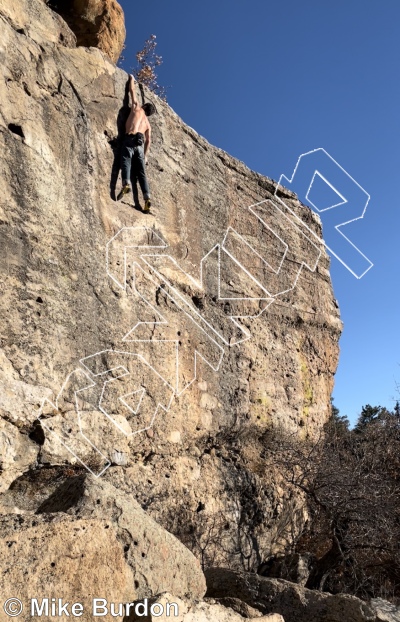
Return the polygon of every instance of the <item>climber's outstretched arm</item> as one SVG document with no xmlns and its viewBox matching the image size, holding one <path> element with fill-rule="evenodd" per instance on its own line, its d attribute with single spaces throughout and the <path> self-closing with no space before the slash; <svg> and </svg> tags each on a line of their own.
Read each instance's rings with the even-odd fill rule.
<svg viewBox="0 0 400 622">
<path fill-rule="evenodd" d="M 131 73 L 130 77 L 129 86 L 129 91 L 131 96 L 132 102 L 132 109 L 136 109 L 138 105 L 138 101 L 136 97 L 135 86 L 135 80 L 133 75 Z"/>
</svg>

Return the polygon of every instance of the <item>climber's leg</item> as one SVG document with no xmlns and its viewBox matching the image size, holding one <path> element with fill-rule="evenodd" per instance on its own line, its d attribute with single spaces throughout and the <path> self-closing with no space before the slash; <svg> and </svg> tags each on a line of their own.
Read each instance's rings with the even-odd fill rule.
<svg viewBox="0 0 400 622">
<path fill-rule="evenodd" d="M 150 192 L 146 174 L 145 166 L 145 162 L 144 149 L 142 145 L 135 148 L 135 170 L 145 201 L 145 206 L 144 211 L 149 211 L 150 207 L 151 207 Z"/>
<path fill-rule="evenodd" d="M 133 136 L 131 135 L 125 135 L 121 153 L 121 169 L 122 181 L 123 185 L 130 184 L 131 171 L 132 159 L 134 153 Z"/>
<path fill-rule="evenodd" d="M 139 197 L 137 185 L 138 180 L 135 169 L 134 162 L 133 160 L 132 165 L 133 163 L 131 175 L 131 180 L 133 196 L 134 203 L 135 207 L 140 207 Z"/>
<path fill-rule="evenodd" d="M 134 153 L 134 148 L 132 142 L 132 135 L 126 135 L 123 144 L 121 154 L 121 168 L 122 184 L 122 188 L 120 192 L 117 197 L 117 200 L 119 200 L 126 194 L 131 191 L 130 184 L 132 161 L 132 157 Z"/>
</svg>

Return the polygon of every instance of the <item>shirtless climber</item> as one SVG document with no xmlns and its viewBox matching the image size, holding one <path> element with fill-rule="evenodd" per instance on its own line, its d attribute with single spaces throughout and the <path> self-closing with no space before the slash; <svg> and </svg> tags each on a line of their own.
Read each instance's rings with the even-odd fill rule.
<svg viewBox="0 0 400 622">
<path fill-rule="evenodd" d="M 146 103 L 140 106 L 135 93 L 135 81 L 133 75 L 130 75 L 129 90 L 132 101 L 132 107 L 125 128 L 126 132 L 123 142 L 121 156 L 122 188 L 117 197 L 118 200 L 131 191 L 131 170 L 132 172 L 132 181 L 135 185 L 138 179 L 142 191 L 145 202 L 144 212 L 149 212 L 151 205 L 150 193 L 145 168 L 148 163 L 147 156 L 151 142 L 151 128 L 147 117 L 152 115 L 155 111 L 154 105 L 150 103 Z"/>
</svg>

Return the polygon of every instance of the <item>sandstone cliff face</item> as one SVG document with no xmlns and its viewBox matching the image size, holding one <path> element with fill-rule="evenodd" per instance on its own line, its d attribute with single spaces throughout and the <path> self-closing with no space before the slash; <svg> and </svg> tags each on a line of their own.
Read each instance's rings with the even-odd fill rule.
<svg viewBox="0 0 400 622">
<path fill-rule="evenodd" d="M 145 215 L 128 200 L 114 202 L 118 168 L 118 134 L 126 114 L 126 74 L 115 67 L 99 49 L 75 47 L 75 37 L 64 21 L 40 0 L 0 0 L 2 78 L 0 97 L 2 157 L 0 220 L 1 318 L 0 344 L 1 488 L 4 492 L 25 471 L 40 473 L 42 465 L 85 465 L 119 489 L 132 494 L 151 515 L 183 538 L 199 554 L 204 533 L 215 543 L 224 532 L 225 548 L 236 564 L 253 568 L 265 555 L 278 550 L 303 518 L 300 505 L 279 482 L 279 474 L 266 473 L 263 460 L 264 442 L 272 426 L 283 426 L 303 436 L 316 434 L 328 417 L 341 325 L 330 282 L 328 257 L 301 222 L 321 235 L 320 220 L 285 189 L 275 197 L 276 183 L 253 172 L 199 136 L 165 104 L 146 91 L 146 97 L 155 103 L 159 114 L 152 118 L 153 140 L 148 171 L 154 205 L 153 215 Z"/>
<path fill-rule="evenodd" d="M 124 47 L 126 34 L 123 10 L 116 0 L 62 0 L 45 0 L 49 7 L 58 13 L 64 18 L 75 35 L 78 46 L 96 47 L 103 51 L 115 64 L 118 60 Z"/>
</svg>

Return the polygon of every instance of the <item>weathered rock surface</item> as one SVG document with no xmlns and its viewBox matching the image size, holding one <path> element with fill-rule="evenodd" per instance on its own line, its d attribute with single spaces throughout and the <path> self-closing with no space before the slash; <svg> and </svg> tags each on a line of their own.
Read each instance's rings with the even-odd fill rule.
<svg viewBox="0 0 400 622">
<path fill-rule="evenodd" d="M 99 49 L 75 47 L 75 36 L 65 22 L 41 0 L 0 0 L 1 45 L 0 138 L 3 157 L 0 184 L 0 316 L 0 409 L 3 448 L 0 490 L 6 491 L 13 479 L 38 465 L 59 465 L 79 469 L 82 460 L 96 475 L 113 462 L 102 478 L 134 497 L 155 518 L 178 535 L 198 554 L 207 532 L 211 542 L 223 543 L 231 564 L 256 568 L 260 561 L 281 550 L 304 519 L 302 505 L 280 481 L 279 474 L 265 471 L 265 443 L 271 428 L 282 426 L 304 437 L 316 435 L 328 417 L 341 325 L 330 282 L 328 258 L 322 245 L 305 237 L 302 222 L 321 236 L 320 220 L 288 191 L 280 192 L 288 210 L 275 197 L 276 182 L 254 172 L 199 136 L 164 103 L 146 91 L 146 97 L 156 103 L 159 114 L 152 118 L 153 140 L 148 171 L 155 213 L 146 216 L 128 201 L 114 202 L 118 171 L 118 136 L 126 113 L 126 74 L 109 62 Z M 272 302 L 266 294 L 267 285 L 276 296 Z M 217 561 L 215 549 L 204 554 Z M 316 270 L 299 269 L 303 261 Z M 262 202 L 253 212 L 246 208 Z M 285 271 L 277 271 L 284 258 Z"/>
<path fill-rule="evenodd" d="M 262 576 L 266 576 L 272 578 L 279 578 L 302 585 L 306 585 L 308 579 L 310 574 L 310 556 L 295 553 L 290 555 L 274 557 L 267 561 L 261 564 L 257 570 L 257 573 Z"/>
<path fill-rule="evenodd" d="M 25 59 L 25 70 L 30 62 L 29 52 L 30 48 L 30 41 L 38 46 L 44 44 L 51 48 L 51 44 L 58 44 L 70 47 L 76 47 L 76 37 L 60 15 L 50 10 L 45 9 L 41 1 L 27 2 L 10 2 L 10 0 L 0 0 L 0 20 L 2 32 L 1 49 L 2 63 L 7 53 L 15 56 L 17 46 L 23 42 L 21 51 Z M 24 84 L 22 69 L 22 57 L 16 65 L 10 57 L 9 71 L 5 71 L 6 85 L 10 82 L 10 69 L 13 73 L 14 79 L 20 82 L 20 88 L 28 88 Z M 40 85 L 40 77 L 44 70 L 39 63 L 34 65 L 34 70 L 37 74 L 37 84 Z M 6 97 L 7 93 L 2 83 L 2 98 Z M 9 37 L 13 31 L 14 35 Z"/>
<path fill-rule="evenodd" d="M 31 620 L 29 604 L 31 598 L 41 599 L 57 597 L 71 603 L 79 602 L 83 604 L 87 613 L 81 619 L 86 621 L 93 619 L 89 613 L 92 599 L 100 596 L 112 602 L 129 602 L 137 597 L 132 569 L 126 561 L 123 547 L 119 541 L 116 529 L 107 519 L 79 519 L 63 515 L 43 515 L 34 517 L 10 516 L 0 517 L 0 551 L 2 570 L 0 574 L 0 589 L 3 598 L 17 596 L 25 606 L 24 613 L 17 619 L 24 620 Z"/>
<path fill-rule="evenodd" d="M 215 599 L 204 599 L 208 602 L 215 604 L 220 604 L 233 610 L 240 615 L 245 618 L 252 618 L 261 617 L 262 613 L 258 610 L 252 607 L 243 601 L 237 598 L 233 597 L 225 597 L 227 598 Z"/>
<path fill-rule="evenodd" d="M 78 46 L 96 47 L 103 51 L 115 64 L 118 60 L 124 47 L 126 35 L 124 15 L 122 8 L 116 0 L 45 0 L 49 7 L 60 14 L 65 20 L 75 35 Z"/>
<path fill-rule="evenodd" d="M 37 455 L 37 449 L 30 439 L 27 433 L 21 433 L 16 426 L 1 418 L 0 423 L 0 467 L 3 472 L 2 483 L 5 487 L 18 477 L 22 470 L 29 469 L 30 465 L 36 461 Z"/>
<path fill-rule="evenodd" d="M 149 609 L 153 603 L 153 600 L 159 604 L 153 616 L 150 610 L 148 616 L 143 616 L 144 609 L 139 609 L 140 615 L 136 615 L 134 608 L 127 619 L 127 621 L 132 622 L 142 620 L 146 622 L 154 622 L 157 620 L 165 621 L 173 619 L 177 622 L 242 622 L 248 618 L 241 615 L 232 609 L 221 605 L 214 601 L 210 600 L 208 602 L 192 603 L 182 600 L 168 594 L 161 594 L 146 605 Z M 257 617 L 257 622 L 285 622 L 282 616 L 278 614 L 273 614 L 265 616 Z M 173 603 L 176 608 L 172 608 Z M 177 617 L 175 612 L 178 612 Z"/>
<path fill-rule="evenodd" d="M 221 598 L 233 595 L 266 614 L 270 612 L 279 612 L 284 618 L 286 622 L 329 622 L 382 622 L 386 619 L 382 616 L 385 609 L 382 604 L 374 606 L 353 596 L 341 594 L 336 595 L 310 590 L 293 583 L 280 579 L 271 579 L 251 573 L 242 573 L 220 568 L 213 568 L 206 571 L 207 589 L 207 597 Z M 394 609 L 390 603 L 386 603 L 388 612 Z"/>
<path fill-rule="evenodd" d="M 377 617 L 377 622 L 400 622 L 400 608 L 391 603 L 380 598 L 370 600 L 370 604 L 375 613 Z"/>
<path fill-rule="evenodd" d="M 110 547 L 118 548 L 124 577 L 130 577 L 128 600 L 119 602 L 127 602 L 136 598 L 146 598 L 162 592 L 169 591 L 182 598 L 199 600 L 205 593 L 205 581 L 199 563 L 189 550 L 148 516 L 134 499 L 116 489 L 101 478 L 96 479 L 84 472 L 80 475 L 61 474 L 53 469 L 30 474 L 30 478 L 15 484 L 3 497 L 2 512 L 17 512 L 21 515 L 15 520 L 7 516 L 3 520 L 13 521 L 15 534 L 20 525 L 25 535 L 21 537 L 23 542 L 18 550 L 21 559 L 18 568 L 33 568 L 35 561 L 28 541 L 36 537 L 31 531 L 25 532 L 27 524 L 32 525 L 30 514 L 40 515 L 41 533 L 45 536 L 46 525 L 58 524 L 54 532 L 54 547 L 40 553 L 44 569 L 51 573 L 52 562 L 57 560 L 56 550 L 58 540 L 62 539 L 66 552 L 69 545 L 75 546 L 71 535 L 75 532 L 69 516 L 76 521 L 76 529 L 85 528 L 86 523 L 90 524 L 87 530 L 88 545 L 93 552 L 91 558 L 92 572 L 99 567 L 102 572 L 109 571 L 112 566 L 107 557 L 101 553 L 101 547 L 106 545 L 105 535 L 97 548 L 97 532 L 110 529 Z M 46 588 L 44 576 L 35 566 L 35 575 L 38 587 Z M 7 575 L 8 579 L 7 588 L 1 593 L 12 593 L 13 575 Z M 23 543 L 27 544 L 27 552 L 22 554 Z M 3 543 L 7 552 L 8 535 Z M 54 518 L 59 512 L 64 519 Z M 85 571 L 91 571 L 88 564 Z M 49 514 L 50 518 L 42 517 Z"/>
</svg>

